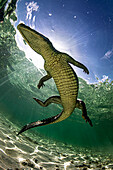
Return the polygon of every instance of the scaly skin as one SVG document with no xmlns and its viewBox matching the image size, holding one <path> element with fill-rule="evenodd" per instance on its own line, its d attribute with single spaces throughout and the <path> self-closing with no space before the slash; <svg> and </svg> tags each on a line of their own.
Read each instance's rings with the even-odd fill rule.
<svg viewBox="0 0 113 170">
<path fill-rule="evenodd" d="M 44 86 L 44 82 L 50 79 L 51 78 L 53 78 L 55 82 L 60 95 L 61 96 L 53 96 L 49 98 L 44 102 L 38 99 L 34 98 L 34 100 L 40 104 L 41 106 L 45 107 L 52 103 L 54 103 L 61 104 L 63 107 L 63 111 L 59 114 L 50 118 L 40 121 L 38 121 L 25 125 L 18 134 L 18 135 L 26 130 L 27 130 L 34 127 L 41 126 L 45 125 L 59 122 L 69 117 L 72 113 L 76 107 L 82 110 L 82 115 L 83 119 L 87 122 L 87 120 L 92 127 L 92 123 L 91 121 L 87 115 L 87 111 L 85 105 L 85 104 L 82 100 L 78 99 L 77 100 L 78 92 L 78 79 L 76 74 L 72 68 L 69 63 L 70 63 L 78 67 L 83 69 L 88 75 L 90 73 L 89 72 L 87 68 L 82 64 L 75 60 L 67 54 L 65 53 L 60 52 L 55 49 L 52 44 L 48 38 L 39 33 L 27 26 L 23 24 L 19 24 L 17 27 L 23 37 L 30 47 L 44 58 L 45 62 L 44 67 L 47 72 L 47 75 L 42 78 L 39 82 L 38 87 L 39 89 Z"/>
</svg>

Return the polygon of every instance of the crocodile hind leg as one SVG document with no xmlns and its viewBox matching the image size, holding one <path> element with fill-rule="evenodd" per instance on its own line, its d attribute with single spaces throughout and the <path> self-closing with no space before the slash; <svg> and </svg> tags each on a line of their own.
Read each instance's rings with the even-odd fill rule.
<svg viewBox="0 0 113 170">
<path fill-rule="evenodd" d="M 36 98 L 33 98 L 36 102 L 40 104 L 41 106 L 46 107 L 50 104 L 52 103 L 61 104 L 61 100 L 60 96 L 51 96 L 53 97 L 49 97 L 45 102 L 43 102 L 40 100 Z"/>
<path fill-rule="evenodd" d="M 82 100 L 78 99 L 76 104 L 76 108 L 78 108 L 82 110 L 82 118 L 87 122 L 91 125 L 89 126 L 93 126 L 91 121 L 89 117 L 87 116 L 87 112 L 85 104 Z"/>
<path fill-rule="evenodd" d="M 62 115 L 63 111 L 59 114 L 58 114 L 55 116 L 45 119 L 44 119 L 40 121 L 33 122 L 26 125 L 21 129 L 17 135 L 17 136 L 23 132 L 31 128 L 32 128 L 45 125 L 53 123 L 58 119 L 60 119 L 58 118 Z M 53 96 L 49 98 L 44 102 L 41 101 L 41 100 L 34 98 L 32 98 L 42 106 L 45 107 L 52 103 L 54 103 L 61 104 L 61 100 L 60 96 Z"/>
</svg>

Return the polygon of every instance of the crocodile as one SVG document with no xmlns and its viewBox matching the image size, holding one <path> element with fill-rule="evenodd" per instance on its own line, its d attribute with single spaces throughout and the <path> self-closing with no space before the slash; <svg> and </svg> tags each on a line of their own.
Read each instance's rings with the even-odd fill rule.
<svg viewBox="0 0 113 170">
<path fill-rule="evenodd" d="M 78 78 L 76 74 L 70 64 L 72 64 L 82 69 L 85 73 L 89 74 L 88 70 L 84 65 L 77 61 L 67 54 L 56 50 L 50 40 L 45 36 L 22 23 L 17 26 L 17 28 L 26 42 L 27 42 L 32 49 L 43 57 L 45 61 L 44 66 L 45 71 L 46 70 L 47 74 L 48 75 L 46 75 L 40 79 L 39 83 L 37 86 L 39 89 L 44 86 L 44 82 L 52 78 L 54 79 L 57 88 L 59 92 L 60 96 L 54 96 L 50 97 L 44 102 L 36 98 L 33 98 L 37 103 L 46 108 L 49 104 L 53 103 L 60 104 L 63 106 L 63 111 L 60 113 L 54 116 L 40 121 L 40 120 L 30 123 L 26 125 L 19 131 L 18 135 L 27 130 L 38 126 L 42 126 L 44 125 L 56 123 L 64 120 L 70 116 L 76 107 L 82 110 L 82 117 L 85 121 L 89 123 L 90 126 L 93 126 L 91 121 L 87 114 L 87 112 L 85 104 L 82 100 L 78 99 L 77 100 L 79 84 L 78 82 Z"/>
</svg>

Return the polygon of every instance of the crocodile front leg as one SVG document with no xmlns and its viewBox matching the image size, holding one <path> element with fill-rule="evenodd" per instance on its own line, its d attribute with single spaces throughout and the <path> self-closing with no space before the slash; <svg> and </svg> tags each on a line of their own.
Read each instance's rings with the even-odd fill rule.
<svg viewBox="0 0 113 170">
<path fill-rule="evenodd" d="M 85 73 L 89 74 L 89 71 L 86 66 L 79 62 L 73 59 L 71 56 L 67 55 L 67 62 L 68 62 L 78 67 L 83 69 Z"/>
<path fill-rule="evenodd" d="M 82 118 L 87 122 L 91 125 L 89 126 L 93 126 L 91 121 L 89 117 L 87 116 L 87 112 L 85 104 L 82 100 L 78 99 L 76 105 L 76 107 L 82 110 Z"/>
<path fill-rule="evenodd" d="M 45 86 L 44 83 L 46 81 L 50 79 L 51 78 L 53 77 L 48 73 L 47 75 L 41 78 L 37 87 L 40 89 L 41 87 Z"/>
</svg>

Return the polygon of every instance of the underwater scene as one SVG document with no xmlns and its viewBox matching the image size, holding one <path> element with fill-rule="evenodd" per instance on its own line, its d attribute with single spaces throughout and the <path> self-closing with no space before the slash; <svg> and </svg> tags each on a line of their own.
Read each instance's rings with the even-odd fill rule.
<svg viewBox="0 0 113 170">
<path fill-rule="evenodd" d="M 0 0 L 0 170 L 10 169 L 19 170 L 43 169 L 44 170 L 80 170 L 94 169 L 98 170 L 103 169 L 113 169 L 113 1 L 111 0 L 51 0 Z M 47 73 L 47 65 L 44 67 L 44 59 L 48 64 L 48 61 L 52 61 L 53 57 L 49 55 L 49 51 L 53 52 L 55 56 L 61 55 L 61 61 L 63 59 L 60 66 L 55 67 L 50 71 L 53 76 L 46 77 Z M 60 78 L 63 67 L 63 63 L 68 71 L 71 67 L 76 74 L 70 71 L 70 74 L 75 75 L 72 82 L 70 77 L 70 86 L 65 90 L 67 81 L 68 73 Z M 46 108 L 41 106 L 39 100 L 44 102 L 52 96 L 59 96 L 60 93 L 61 98 L 57 97 L 57 101 L 52 100 Z M 69 56 L 69 67 L 63 61 L 65 55 Z M 78 89 L 78 97 L 76 91 L 70 96 L 73 84 L 74 81 L 74 89 Z M 57 69 L 61 72 L 57 72 L 58 82 L 56 80 L 54 74 Z M 40 79 L 45 76 L 47 81 L 43 84 Z M 78 105 L 73 102 L 77 96 Z M 74 107 L 73 111 L 65 112 L 69 109 L 71 110 L 72 106 Z M 40 127 L 31 128 L 32 121 L 32 127 L 37 125 Z M 24 126 L 23 133 L 19 133 Z M 84 104 L 86 105 L 87 113 L 86 113 Z M 40 35 L 38 43 L 37 36 Z M 70 93 L 67 98 L 68 90 Z M 22 28 L 17 25 L 21 24 Z M 37 102 L 33 99 L 38 99 Z M 82 116 L 82 110 L 84 114 Z M 78 85 L 77 83 L 78 76 Z"/>
</svg>

